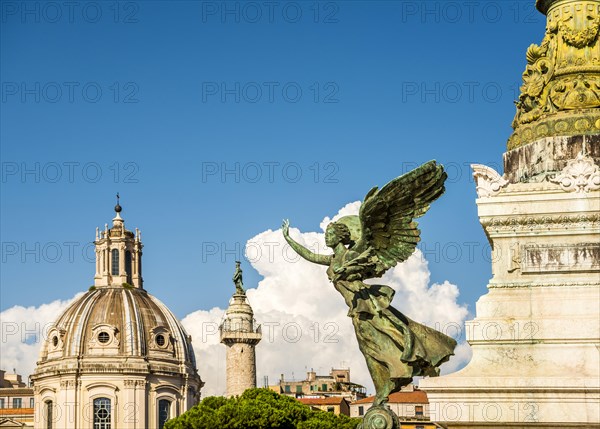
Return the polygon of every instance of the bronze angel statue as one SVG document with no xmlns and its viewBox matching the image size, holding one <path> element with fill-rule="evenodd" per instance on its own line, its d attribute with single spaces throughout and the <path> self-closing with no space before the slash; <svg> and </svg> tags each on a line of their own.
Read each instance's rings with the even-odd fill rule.
<svg viewBox="0 0 600 429">
<path fill-rule="evenodd" d="M 358 216 L 346 216 L 328 225 L 325 234 L 326 245 L 333 249 L 333 255 L 314 254 L 289 236 L 289 221 L 284 221 L 282 228 L 285 239 L 298 254 L 308 261 L 328 266 L 327 275 L 337 291 L 342 295 L 349 308 L 348 316 L 351 317 L 360 349 L 366 360 L 376 391 L 375 407 L 385 404 L 389 394 L 398 391 L 416 376 L 435 376 L 439 374 L 439 366 L 450 358 L 456 345 L 455 340 L 433 329 L 413 321 L 390 305 L 395 292 L 390 286 L 367 284 L 364 280 L 380 277 L 389 269 L 409 258 L 415 250 L 420 238 L 420 231 L 415 220 L 426 213 L 431 203 L 443 194 L 446 175 L 442 166 L 432 160 L 416 169 L 393 180 L 381 189 L 374 188 L 366 195 Z"/>
</svg>

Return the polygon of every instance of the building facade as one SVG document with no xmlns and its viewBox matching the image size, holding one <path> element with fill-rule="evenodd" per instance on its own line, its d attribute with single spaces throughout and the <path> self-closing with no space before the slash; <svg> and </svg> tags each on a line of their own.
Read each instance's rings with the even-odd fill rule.
<svg viewBox="0 0 600 429">
<path fill-rule="evenodd" d="M 276 385 L 269 386 L 270 389 L 281 394 L 298 398 L 305 397 L 313 398 L 336 397 L 343 397 L 350 401 L 355 401 L 366 397 L 366 389 L 361 385 L 351 382 L 350 377 L 350 369 L 338 369 L 332 368 L 329 375 L 318 375 L 312 370 L 308 372 L 305 380 L 285 380 L 282 373 L 279 383 Z"/>
<path fill-rule="evenodd" d="M 450 428 L 514 427 L 563 428 L 597 427 L 600 423 L 600 213 L 600 0 L 537 0 L 537 8 L 547 19 L 546 31 L 541 45 L 531 45 L 526 52 L 527 63 L 511 136 L 504 157 L 504 175 L 484 165 L 473 165 L 477 188 L 478 216 L 492 247 L 492 277 L 486 294 L 477 301 L 475 320 L 467 322 L 467 339 L 474 355 L 468 365 L 458 372 L 441 377 L 421 380 L 420 387 L 427 391 L 432 408 L 431 417 Z"/>
<path fill-rule="evenodd" d="M 141 233 L 128 231 L 120 215 L 121 207 L 117 204 L 112 227 L 105 226 L 103 231 L 95 230 L 96 269 L 93 286 L 83 296 L 76 300 L 57 318 L 41 348 L 40 359 L 33 375 L 35 403 L 35 427 L 41 429 L 105 429 L 162 428 L 166 420 L 178 416 L 198 402 L 203 383 L 198 375 L 190 337 L 167 307 L 143 288 L 142 271 L 142 248 Z"/>
<path fill-rule="evenodd" d="M 346 398 L 339 396 L 335 397 L 321 397 L 317 398 L 311 397 L 305 397 L 297 398 L 298 401 L 305 405 L 309 406 L 313 409 L 332 413 L 336 415 L 343 415 L 350 416 L 350 409 L 348 400 Z"/>
<path fill-rule="evenodd" d="M 430 411 L 428 398 L 425 392 L 417 389 L 411 384 L 402 388 L 400 392 L 390 394 L 387 404 L 392 411 L 398 416 L 403 425 L 413 422 L 410 424 L 421 424 L 430 420 Z M 364 416 L 373 403 L 375 398 L 374 395 L 360 400 L 350 403 L 350 417 L 355 417 L 359 418 Z"/>
<path fill-rule="evenodd" d="M 4 370 L 0 370 L 0 428 L 10 428 L 17 427 L 28 428 L 33 427 L 35 401 L 34 399 L 33 388 L 27 386 L 22 380 L 21 375 L 15 373 L 11 374 L 7 374 Z"/>
</svg>

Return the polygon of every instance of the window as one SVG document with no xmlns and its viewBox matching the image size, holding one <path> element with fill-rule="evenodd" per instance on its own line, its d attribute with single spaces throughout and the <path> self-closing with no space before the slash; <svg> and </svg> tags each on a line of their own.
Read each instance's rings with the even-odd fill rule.
<svg viewBox="0 0 600 429">
<path fill-rule="evenodd" d="M 285 385 L 285 393 L 291 393 L 291 386 L 289 385 Z"/>
<path fill-rule="evenodd" d="M 323 391 L 327 391 L 327 384 L 322 384 L 322 388 L 321 390 Z"/>
<path fill-rule="evenodd" d="M 161 347 L 165 345 L 166 341 L 164 335 L 160 334 L 156 336 L 156 341 L 157 345 Z"/>
<path fill-rule="evenodd" d="M 34 406 L 35 402 L 33 397 L 31 398 L 30 399 L 30 408 L 34 408 Z"/>
<path fill-rule="evenodd" d="M 127 277 L 127 281 L 128 283 L 132 283 L 131 275 L 132 269 L 131 270 L 132 264 L 132 256 L 130 251 L 129 250 L 125 252 L 125 270 Z"/>
<path fill-rule="evenodd" d="M 333 412 L 335 411 L 334 407 L 330 406 L 327 407 L 327 412 L 335 413 Z"/>
<path fill-rule="evenodd" d="M 163 429 L 164 425 L 166 422 L 170 417 L 170 406 L 171 402 L 169 400 L 161 399 L 158 403 L 158 427 L 159 429 Z"/>
<path fill-rule="evenodd" d="M 98 398 L 93 400 L 93 429 L 111 429 L 111 403 L 110 399 L 106 398 Z"/>
<path fill-rule="evenodd" d="M 13 398 L 12 405 L 13 403 L 13 408 L 22 408 L 22 398 Z"/>
<path fill-rule="evenodd" d="M 0 398 L 0 409 L 6 408 L 5 407 L 5 400 L 4 398 Z"/>
<path fill-rule="evenodd" d="M 52 401 L 49 400 L 45 402 L 46 429 L 51 429 L 53 428 L 52 423 L 53 425 L 53 405 Z"/>
<path fill-rule="evenodd" d="M 303 389 L 302 391 L 302 385 L 296 385 L 296 393 L 302 393 Z"/>
<path fill-rule="evenodd" d="M 106 332 L 105 331 L 101 331 L 98 335 L 98 341 L 103 344 L 104 344 L 108 343 L 110 339 L 110 335 Z"/>
<path fill-rule="evenodd" d="M 415 415 L 418 417 L 422 417 L 423 415 L 423 406 L 415 406 Z"/>
<path fill-rule="evenodd" d="M 111 274 L 114 275 L 119 275 L 119 253 L 118 249 L 113 249 L 111 252 Z"/>
<path fill-rule="evenodd" d="M 359 416 L 363 416 L 364 414 L 364 406 L 359 406 L 358 408 L 358 412 Z"/>
</svg>

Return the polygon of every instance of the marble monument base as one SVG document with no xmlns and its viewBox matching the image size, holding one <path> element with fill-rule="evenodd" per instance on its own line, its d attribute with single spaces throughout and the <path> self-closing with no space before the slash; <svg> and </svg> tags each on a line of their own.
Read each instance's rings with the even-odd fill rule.
<svg viewBox="0 0 600 429">
<path fill-rule="evenodd" d="M 418 386 L 428 394 L 431 420 L 450 428 L 526 428 L 576 428 L 600 426 L 600 192 L 599 170 L 592 158 L 580 155 L 548 182 L 536 183 L 510 183 L 486 166 L 475 166 L 479 198 L 477 202 L 480 220 L 492 246 L 492 278 L 488 286 L 489 291 L 476 303 L 476 318 L 466 323 L 467 340 L 472 347 L 473 357 L 464 369 L 450 375 L 423 379 Z"/>
</svg>

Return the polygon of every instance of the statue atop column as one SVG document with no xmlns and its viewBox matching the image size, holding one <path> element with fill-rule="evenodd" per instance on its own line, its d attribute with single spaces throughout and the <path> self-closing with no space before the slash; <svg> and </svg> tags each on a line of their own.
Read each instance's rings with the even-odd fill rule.
<svg viewBox="0 0 600 429">
<path fill-rule="evenodd" d="M 236 294 L 245 295 L 245 292 L 243 288 L 243 279 L 242 270 L 240 265 L 240 261 L 236 261 L 236 267 L 234 275 L 232 279 L 235 285 L 236 289 Z"/>
</svg>

